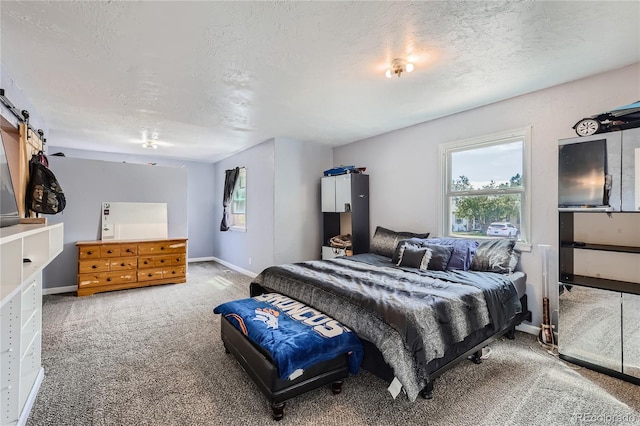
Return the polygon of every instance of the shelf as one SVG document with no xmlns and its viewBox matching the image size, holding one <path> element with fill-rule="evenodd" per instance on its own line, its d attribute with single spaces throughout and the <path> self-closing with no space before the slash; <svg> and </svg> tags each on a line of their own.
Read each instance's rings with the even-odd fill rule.
<svg viewBox="0 0 640 426">
<path fill-rule="evenodd" d="M 568 285 L 576 285 L 621 292 L 640 295 L 640 283 L 592 277 L 588 276 L 563 274 L 560 278 L 560 283 Z"/>
<path fill-rule="evenodd" d="M 577 245 L 576 242 L 562 242 L 561 247 L 565 248 L 569 248 L 585 250 L 609 251 L 612 252 L 636 253 L 640 254 L 640 247 L 632 246 L 611 245 L 586 243 L 583 245 Z"/>
</svg>

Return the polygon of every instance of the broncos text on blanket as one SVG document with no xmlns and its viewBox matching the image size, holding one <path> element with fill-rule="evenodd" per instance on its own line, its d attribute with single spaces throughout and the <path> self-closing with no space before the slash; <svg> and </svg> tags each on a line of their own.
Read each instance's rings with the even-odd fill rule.
<svg viewBox="0 0 640 426">
<path fill-rule="evenodd" d="M 298 321 L 307 326 L 311 326 L 313 330 L 322 336 L 328 338 L 337 336 L 345 332 L 352 332 L 346 326 L 342 325 L 337 321 L 319 311 L 305 305 L 286 296 L 276 293 L 267 293 L 254 297 L 254 299 L 265 302 L 277 307 L 291 318 Z M 264 321 L 269 327 L 269 323 L 265 313 L 265 317 Z M 277 315 L 274 319 L 277 329 Z"/>
</svg>

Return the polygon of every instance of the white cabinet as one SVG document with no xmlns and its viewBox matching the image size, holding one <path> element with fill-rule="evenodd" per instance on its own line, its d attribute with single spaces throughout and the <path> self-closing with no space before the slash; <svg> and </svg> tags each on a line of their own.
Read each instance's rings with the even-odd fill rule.
<svg viewBox="0 0 640 426">
<path fill-rule="evenodd" d="M 63 250 L 63 223 L 51 226 L 39 225 L 19 225 L 0 229 L 0 404 L 0 425 L 21 425 L 25 424 L 44 374 L 41 362 L 42 288 L 42 269 Z"/>
<path fill-rule="evenodd" d="M 324 177 L 321 180 L 322 212 L 351 212 L 352 206 L 352 174 L 345 174 L 343 175 Z"/>
</svg>

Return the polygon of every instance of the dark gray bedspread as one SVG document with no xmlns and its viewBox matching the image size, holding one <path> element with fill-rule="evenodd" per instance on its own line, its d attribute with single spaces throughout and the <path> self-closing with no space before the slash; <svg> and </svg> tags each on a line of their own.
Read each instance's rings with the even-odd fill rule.
<svg viewBox="0 0 640 426">
<path fill-rule="evenodd" d="M 410 400 L 414 400 L 428 380 L 427 364 L 432 360 L 443 357 L 448 347 L 460 341 L 473 332 L 489 325 L 499 329 L 521 310 L 517 293 L 511 281 L 502 274 L 455 271 L 420 271 L 415 268 L 396 268 L 387 258 L 373 254 L 362 254 L 329 260 L 305 262 L 272 267 L 263 271 L 254 281 L 261 286 L 286 295 L 319 309 L 351 328 L 359 335 L 375 344 L 402 384 Z"/>
</svg>

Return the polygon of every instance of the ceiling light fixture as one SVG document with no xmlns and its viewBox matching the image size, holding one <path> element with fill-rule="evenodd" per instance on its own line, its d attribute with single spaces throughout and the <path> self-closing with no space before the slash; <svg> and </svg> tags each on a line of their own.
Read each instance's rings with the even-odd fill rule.
<svg viewBox="0 0 640 426">
<path fill-rule="evenodd" d="M 142 147 L 145 148 L 150 148 L 157 149 L 158 147 L 157 141 L 158 137 L 158 133 L 157 132 L 153 132 L 151 139 L 152 140 L 148 140 L 147 134 L 147 130 L 143 130 L 142 135 L 142 142 L 143 140 Z"/>
<path fill-rule="evenodd" d="M 404 59 L 396 58 L 391 62 L 391 67 L 386 70 L 385 75 L 387 78 L 391 78 L 394 74 L 399 77 L 404 72 L 412 72 L 414 69 L 414 64 Z"/>
</svg>

